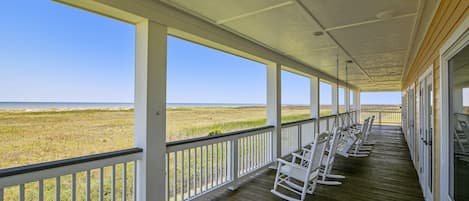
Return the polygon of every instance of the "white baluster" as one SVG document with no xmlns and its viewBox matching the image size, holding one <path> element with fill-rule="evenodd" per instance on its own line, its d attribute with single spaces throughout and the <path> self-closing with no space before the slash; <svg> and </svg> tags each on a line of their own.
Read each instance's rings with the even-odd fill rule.
<svg viewBox="0 0 469 201">
<path fill-rule="evenodd" d="M 92 199 L 90 198 L 91 192 L 91 187 L 90 189 L 91 182 L 90 177 L 91 179 L 90 174 L 90 170 L 87 170 L 86 173 L 86 201 L 90 201 Z"/>
<path fill-rule="evenodd" d="M 126 193 L 127 191 L 127 163 L 125 162 L 123 163 L 122 176 L 122 201 L 126 201 L 127 199 Z M 168 176 L 169 178 L 169 175 Z M 169 190 L 169 187 L 168 188 Z"/>
<path fill-rule="evenodd" d="M 71 199 L 72 201 L 76 201 L 76 174 L 74 174 L 76 173 L 72 174 L 71 187 Z"/>
<path fill-rule="evenodd" d="M 43 189 L 44 184 L 43 180 L 40 180 L 38 183 L 38 199 L 39 201 L 43 201 L 44 193 L 44 189 L 43 191 L 44 187 Z M 0 194 L 0 201 L 1 201 L 1 197 L 2 197 Z"/>
<path fill-rule="evenodd" d="M 61 192 L 60 188 L 61 188 L 60 176 L 58 177 L 56 177 L 56 201 L 60 201 L 60 190 Z"/>
</svg>

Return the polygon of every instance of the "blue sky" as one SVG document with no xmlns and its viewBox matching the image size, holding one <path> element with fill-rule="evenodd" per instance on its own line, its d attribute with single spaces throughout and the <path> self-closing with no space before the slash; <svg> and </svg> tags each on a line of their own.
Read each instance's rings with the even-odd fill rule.
<svg viewBox="0 0 469 201">
<path fill-rule="evenodd" d="M 4 1 L 0 10 L 0 16 L 3 20 L 0 35 L 0 95 L 0 101 L 115 102 L 133 102 L 134 72 L 135 26 L 49 1 Z M 266 100 L 266 65 L 198 45 L 173 37 L 168 37 L 168 80 L 167 101 L 185 103 L 257 103 L 264 104 Z M 283 70 L 282 75 L 282 104 L 309 104 L 309 79 Z M 386 101 L 400 101 L 400 93 L 376 96 L 365 93 L 362 103 Z M 331 87 L 321 83 L 321 104 L 331 104 Z"/>
</svg>

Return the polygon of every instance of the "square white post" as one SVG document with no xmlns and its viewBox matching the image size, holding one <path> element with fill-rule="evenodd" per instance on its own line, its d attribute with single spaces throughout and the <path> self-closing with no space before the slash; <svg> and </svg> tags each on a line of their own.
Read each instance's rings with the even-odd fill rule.
<svg viewBox="0 0 469 201">
<path fill-rule="evenodd" d="M 334 84 L 331 84 L 332 88 L 331 86 L 332 92 L 331 90 L 332 98 L 332 114 L 335 115 L 339 113 L 338 104 L 338 86 Z"/>
<path fill-rule="evenodd" d="M 320 97 L 320 89 L 319 91 L 320 82 L 318 77 L 310 77 L 310 105 L 311 109 L 310 114 L 311 112 L 311 118 L 315 118 L 316 119 L 314 129 L 314 133 L 316 137 L 319 132 L 320 112 L 320 101 L 319 103 Z"/>
<path fill-rule="evenodd" d="M 345 105 L 345 112 L 349 112 L 350 110 L 350 89 L 346 88 L 344 89 Z"/>
<path fill-rule="evenodd" d="M 356 111 L 357 118 L 356 116 L 358 124 L 360 121 L 360 109 L 361 105 L 360 100 L 360 90 L 358 89 L 354 91 L 354 100 L 355 98 L 354 103 L 355 107 L 354 108 L 357 112 Z"/>
<path fill-rule="evenodd" d="M 137 163 L 137 175 L 136 196 L 138 201 L 159 200 L 165 200 L 165 194 L 166 190 L 165 181 L 165 170 L 166 134 L 165 130 L 166 122 L 166 63 L 167 29 L 165 26 L 147 20 L 137 24 L 136 29 L 136 53 L 135 86 L 135 131 L 134 136 L 135 146 L 143 149 L 143 159 Z"/>
<path fill-rule="evenodd" d="M 267 124 L 275 126 L 273 135 L 272 148 L 273 156 L 272 154 L 273 159 L 280 158 L 281 156 L 281 65 L 276 63 L 272 63 L 267 66 Z"/>
</svg>

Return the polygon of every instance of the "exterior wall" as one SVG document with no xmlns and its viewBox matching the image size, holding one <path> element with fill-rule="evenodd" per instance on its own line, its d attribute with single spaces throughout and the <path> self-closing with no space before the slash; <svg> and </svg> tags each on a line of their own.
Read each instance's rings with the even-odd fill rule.
<svg viewBox="0 0 469 201">
<path fill-rule="evenodd" d="M 441 130 L 440 119 L 441 114 L 440 101 L 440 59 L 439 61 L 441 47 L 451 35 L 458 26 L 463 22 L 465 18 L 469 16 L 469 0 L 442 0 L 435 14 L 414 60 L 410 64 L 403 78 L 402 87 L 402 91 L 406 90 L 415 82 L 415 89 L 416 100 L 415 107 L 416 111 L 415 120 L 415 142 L 418 142 L 419 137 L 418 133 L 419 129 L 419 104 L 418 100 L 419 86 L 418 79 L 433 63 L 433 88 L 434 92 L 433 99 L 433 111 L 434 117 L 433 124 L 434 132 L 433 136 L 434 154 L 434 179 L 433 200 L 440 200 L 439 195 L 439 191 L 440 187 L 439 182 L 439 174 L 440 170 L 439 165 L 440 153 L 439 144 L 440 140 L 439 138 Z M 415 150 L 416 156 L 414 162 L 416 168 L 418 168 L 419 157 L 418 154 L 418 143 L 416 143 Z"/>
</svg>

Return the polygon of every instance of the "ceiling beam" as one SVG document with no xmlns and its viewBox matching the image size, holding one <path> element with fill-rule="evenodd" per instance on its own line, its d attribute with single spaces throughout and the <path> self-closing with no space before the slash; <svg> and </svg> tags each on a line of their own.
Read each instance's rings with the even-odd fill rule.
<svg viewBox="0 0 469 201">
<path fill-rule="evenodd" d="M 254 15 L 264 12 L 272 10 L 278 8 L 293 4 L 292 0 L 278 4 L 274 5 L 264 8 L 252 11 L 235 16 L 229 18 L 216 21 L 216 24 L 220 25 L 228 22 L 237 20 L 248 17 Z"/>
<path fill-rule="evenodd" d="M 298 0 L 295 0 L 296 5 L 306 14 L 308 15 L 310 20 L 311 20 L 319 26 L 322 30 L 337 46 L 341 48 L 344 53 L 350 58 L 359 69 L 370 81 L 374 82 L 374 81 L 370 76 L 360 65 L 351 55 L 328 31 L 325 30 L 325 28 L 314 15 L 314 14 L 310 12 L 302 2 Z"/>
<path fill-rule="evenodd" d="M 424 10 L 425 5 L 425 1 L 423 0 L 419 0 L 418 3 L 417 17 L 414 19 L 414 23 L 412 28 L 410 42 L 409 40 L 408 48 L 405 60 L 404 61 L 404 65 L 403 72 L 401 76 L 401 82 L 402 82 L 407 70 L 407 66 L 409 63 L 410 58 L 410 54 L 414 45 L 416 37 L 417 37 L 417 28 L 422 22 L 423 8 Z"/>
<path fill-rule="evenodd" d="M 408 13 L 410 14 L 405 14 L 385 19 L 378 19 L 365 21 L 354 23 L 339 26 L 327 28 L 324 30 L 328 31 L 332 31 L 336 30 L 349 28 L 359 26 L 376 23 L 388 21 L 404 18 L 413 17 L 417 15 L 417 13 Z"/>
</svg>

